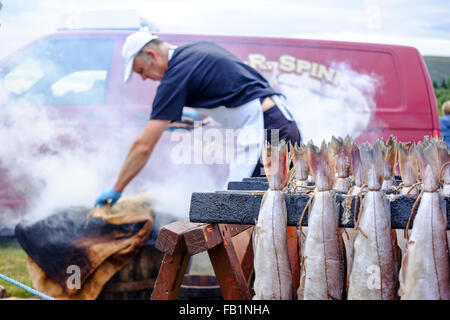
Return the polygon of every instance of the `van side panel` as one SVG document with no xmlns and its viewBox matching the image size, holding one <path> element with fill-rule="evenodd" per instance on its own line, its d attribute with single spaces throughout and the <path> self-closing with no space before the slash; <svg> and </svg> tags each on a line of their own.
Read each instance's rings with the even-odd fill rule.
<svg viewBox="0 0 450 320">
<path fill-rule="evenodd" d="M 422 140 L 424 135 L 433 135 L 433 130 L 439 128 L 436 105 L 429 76 L 419 52 L 414 48 L 403 46 L 293 39 L 208 36 L 160 35 L 167 41 L 179 44 L 187 43 L 193 41 L 214 41 L 228 49 L 259 71 L 276 87 L 280 74 L 289 73 L 298 75 L 298 81 L 308 80 L 315 77 L 323 83 L 332 85 L 336 77 L 327 72 L 333 69 L 339 71 L 348 68 L 353 72 L 370 77 L 376 85 L 372 95 L 374 102 L 372 107 L 370 121 L 364 131 L 358 137 L 357 141 L 362 142 L 366 140 L 373 142 L 380 137 L 387 138 L 391 134 L 397 136 L 399 140 L 412 141 Z M 320 68 L 326 69 L 320 78 Z M 303 78 L 299 77 L 306 74 L 310 75 Z"/>
<path fill-rule="evenodd" d="M 439 120 L 430 78 L 419 52 L 414 48 L 403 46 L 327 41 L 276 38 L 193 35 L 159 34 L 161 38 L 173 44 L 180 45 L 196 41 L 213 41 L 226 48 L 261 72 L 277 90 L 277 80 L 281 75 L 291 73 L 290 77 L 298 76 L 298 84 L 304 80 L 318 79 L 316 91 L 323 90 L 323 83 L 332 86 L 337 77 L 333 70 L 344 70 L 348 68 L 353 72 L 371 77 L 377 87 L 372 95 L 374 103 L 371 107 L 370 120 L 363 131 L 356 134 L 358 142 L 373 142 L 379 137 L 387 138 L 392 134 L 405 141 L 421 141 L 424 135 L 432 135 L 439 127 Z M 144 107 L 139 107 L 148 118 L 157 84 L 134 78 L 132 84 L 133 88 L 126 86 L 125 92 L 128 99 L 139 104 L 144 103 Z M 295 102 L 301 107 L 304 102 L 294 98 Z M 361 117 L 367 117 L 362 111 Z"/>
<path fill-rule="evenodd" d="M 434 95 L 430 97 L 429 86 L 431 83 L 428 73 L 424 71 L 422 64 L 422 58 L 416 49 L 407 47 L 393 47 L 393 55 L 398 70 L 398 74 L 400 85 L 400 94 L 402 98 L 402 103 L 401 107 L 397 109 L 385 110 L 382 108 L 378 109 L 367 131 L 357 139 L 361 142 L 365 140 L 372 142 L 377 135 L 386 139 L 391 134 L 395 136 L 401 141 L 421 141 L 425 135 L 432 136 L 435 131 L 438 120 L 436 105 L 434 99 Z"/>
</svg>

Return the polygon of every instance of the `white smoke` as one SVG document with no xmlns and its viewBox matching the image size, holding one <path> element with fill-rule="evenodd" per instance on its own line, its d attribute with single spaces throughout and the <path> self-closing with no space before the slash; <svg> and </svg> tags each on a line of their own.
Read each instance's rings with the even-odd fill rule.
<svg viewBox="0 0 450 320">
<path fill-rule="evenodd" d="M 180 140 L 180 133 L 171 132 L 165 131 L 157 144 L 147 165 L 143 170 L 130 185 L 130 191 L 142 189 L 147 191 L 154 196 L 154 205 L 157 210 L 174 215 L 181 219 L 188 218 L 192 192 L 212 192 L 223 188 L 228 178 L 228 165 L 219 163 L 209 164 L 205 163 L 204 158 L 204 152 L 205 145 L 199 149 L 194 139 L 203 139 L 203 135 L 198 138 L 196 131 L 202 129 L 198 128 L 193 130 L 182 133 L 183 137 Z M 181 143 L 183 148 L 192 155 L 186 161 L 176 158 L 175 148 L 179 148 Z M 202 160 L 197 162 L 196 158 Z"/>
<path fill-rule="evenodd" d="M 51 119 L 44 108 L 35 107 L 30 101 L 23 100 L 19 103 L 4 103 L 0 111 L 0 118 L 2 122 L 0 129 L 0 165 L 6 181 L 1 181 L 5 190 L 13 190 L 11 197 L 24 200 L 28 203 L 25 212 L 15 212 L 13 217 L 2 214 L 0 223 L 8 224 L 16 222 L 18 216 L 22 216 L 26 213 L 29 218 L 39 219 L 49 214 L 58 207 L 77 206 L 93 206 L 97 194 L 111 182 L 111 178 L 119 162 L 119 148 L 112 143 L 114 139 L 107 141 L 84 140 L 80 134 L 72 127 Z M 90 151 L 94 146 L 96 150 L 95 154 Z"/>
<path fill-rule="evenodd" d="M 367 128 L 376 104 L 374 98 L 376 91 L 381 85 L 382 78 L 375 74 L 358 73 L 345 63 L 331 63 L 330 68 L 334 69 L 339 76 L 339 81 L 332 84 L 312 77 L 307 73 L 298 74 L 294 73 L 280 73 L 276 62 L 271 62 L 273 71 L 264 74 L 274 88 L 280 91 L 287 97 L 292 113 L 300 128 L 303 142 L 311 140 L 318 145 L 324 140 L 329 141 L 333 135 L 344 137 L 348 134 L 355 139 Z"/>
<path fill-rule="evenodd" d="M 95 121 L 90 125 L 87 118 L 74 119 L 67 116 L 55 120 L 45 107 L 37 107 L 34 99 L 23 99 L 19 102 L 7 102 L 7 94 L 1 91 L 0 126 L 0 170 L 0 188 L 3 193 L 0 198 L 24 199 L 28 205 L 20 212 L 0 206 L 0 225 L 13 226 L 22 219 L 33 221 L 44 218 L 56 209 L 78 206 L 93 208 L 95 200 L 103 190 L 113 185 L 118 175 L 129 148 L 134 140 L 145 125 L 145 120 L 140 124 L 129 124 L 123 127 L 115 127 L 106 134 L 86 136 L 81 126 L 96 126 Z M 142 192 L 149 192 L 154 201 L 154 209 L 159 212 L 167 213 L 181 220 L 188 217 L 191 196 L 192 192 L 196 192 L 216 190 L 225 183 L 227 176 L 227 167 L 218 165 L 209 166 L 205 164 L 177 164 L 171 157 L 171 151 L 176 142 L 171 141 L 171 132 L 165 132 L 155 148 L 152 156 L 146 166 L 140 173 L 126 188 L 123 197 L 133 196 Z M 111 113 L 110 122 L 119 124 Z"/>
</svg>

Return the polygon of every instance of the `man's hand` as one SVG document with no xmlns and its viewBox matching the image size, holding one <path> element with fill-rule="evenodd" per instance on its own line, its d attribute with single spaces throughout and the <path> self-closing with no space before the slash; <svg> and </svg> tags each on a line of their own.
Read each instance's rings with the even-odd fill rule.
<svg viewBox="0 0 450 320">
<path fill-rule="evenodd" d="M 208 121 L 204 121 L 202 117 L 198 112 L 194 110 L 190 111 L 191 110 L 186 110 L 186 107 L 184 107 L 182 115 L 182 119 L 179 121 L 171 122 L 168 126 L 167 130 L 172 131 L 179 129 L 191 130 L 205 125 L 208 124 Z"/>
<path fill-rule="evenodd" d="M 113 206 L 118 200 L 121 197 L 122 193 L 123 192 L 117 192 L 113 189 L 115 188 L 110 188 L 106 190 L 97 198 L 97 199 L 95 203 L 95 207 L 105 205 L 110 199 L 110 205 Z"/>
</svg>

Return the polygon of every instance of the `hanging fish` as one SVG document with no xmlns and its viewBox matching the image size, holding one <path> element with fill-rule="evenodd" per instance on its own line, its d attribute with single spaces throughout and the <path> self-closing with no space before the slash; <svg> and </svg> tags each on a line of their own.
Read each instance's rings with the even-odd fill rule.
<svg viewBox="0 0 450 320">
<path fill-rule="evenodd" d="M 316 191 L 308 217 L 308 229 L 304 245 L 302 258 L 300 285 L 297 292 L 299 300 L 323 300 L 334 299 L 338 300 L 343 299 L 345 272 L 345 264 L 342 243 L 339 238 L 338 227 L 338 215 L 337 206 L 332 189 L 334 181 L 334 170 L 333 155 L 324 142 L 323 142 L 320 150 L 312 144 L 308 144 L 308 157 L 310 165 L 316 184 Z"/>
<path fill-rule="evenodd" d="M 398 145 L 398 154 L 399 168 L 402 180 L 402 186 L 399 193 L 402 195 L 408 194 L 413 195 L 418 195 L 419 191 L 416 185 L 418 178 L 418 173 L 419 175 L 415 147 L 415 143 L 409 143 L 400 142 Z"/>
<path fill-rule="evenodd" d="M 383 182 L 382 186 L 382 190 L 390 189 L 394 186 L 394 182 L 395 170 L 397 158 L 397 141 L 395 137 L 391 135 L 386 142 L 382 144 L 382 149 L 384 168 Z"/>
<path fill-rule="evenodd" d="M 364 175 L 364 180 L 367 184 L 368 190 L 364 197 L 360 214 L 357 221 L 353 245 L 353 255 L 348 283 L 348 300 L 391 300 L 395 298 L 396 290 L 396 267 L 391 232 L 391 219 L 389 203 L 381 190 L 383 181 L 384 167 L 382 150 L 384 142 L 377 140 L 372 149 L 366 144 L 361 146 L 360 151 Z"/>
<path fill-rule="evenodd" d="M 348 196 L 343 203 L 344 211 L 342 217 L 342 224 L 348 224 L 351 220 L 351 212 L 352 202 L 354 198 L 354 203 L 355 211 L 361 202 L 362 196 L 367 189 L 364 183 L 364 178 L 359 148 L 356 144 L 352 143 L 351 154 L 351 172 L 354 182 L 354 184 L 350 190 L 349 189 Z M 346 266 L 347 270 L 351 270 L 351 267 L 353 255 L 353 241 L 355 233 L 354 228 L 344 228 L 345 232 L 345 236 L 342 237 L 345 246 L 346 258 Z M 346 289 L 348 290 L 348 280 Z"/>
<path fill-rule="evenodd" d="M 271 145 L 266 142 L 263 148 L 262 157 L 264 168 L 269 184 L 269 189 L 265 192 L 262 200 L 254 233 L 254 268 L 255 274 L 254 287 L 255 295 L 252 299 L 263 300 L 287 300 L 293 298 L 293 282 L 291 269 L 289 261 L 286 230 L 287 226 L 287 214 L 283 190 L 290 178 L 288 152 L 287 145 L 283 140 L 277 146 Z"/>
<path fill-rule="evenodd" d="M 441 167 L 438 148 L 436 143 L 427 144 L 417 143 L 417 155 L 423 182 L 423 188 L 419 206 L 414 221 L 411 234 L 406 244 L 406 252 L 403 258 L 399 277 L 400 283 L 399 294 L 402 300 L 446 300 L 450 300 L 449 257 L 449 250 L 446 232 L 447 216 L 442 209 L 438 190 L 440 170 Z"/>
</svg>

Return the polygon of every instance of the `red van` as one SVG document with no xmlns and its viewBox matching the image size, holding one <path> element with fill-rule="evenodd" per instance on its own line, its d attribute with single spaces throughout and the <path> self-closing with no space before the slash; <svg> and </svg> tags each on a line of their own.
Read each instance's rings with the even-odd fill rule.
<svg viewBox="0 0 450 320">
<path fill-rule="evenodd" d="M 304 140 L 312 139 L 316 142 L 340 135 L 351 134 L 359 144 L 365 141 L 373 142 L 380 137 L 386 138 L 392 134 L 402 141 L 420 141 L 426 135 L 435 136 L 440 134 L 439 116 L 431 80 L 425 62 L 417 49 L 405 46 L 329 41 L 277 38 L 220 36 L 158 34 L 161 38 L 171 43 L 178 45 L 196 41 L 213 41 L 226 48 L 263 74 L 275 88 L 287 96 L 294 114 L 301 127 Z M 144 83 L 134 76 L 133 85 L 124 87 L 124 98 L 140 106 L 144 100 L 144 112 L 148 115 L 148 105 L 152 100 L 157 84 Z M 129 34 L 124 32 L 122 39 Z"/>
<path fill-rule="evenodd" d="M 226 48 L 263 74 L 276 90 L 286 95 L 294 115 L 300 126 L 304 141 L 313 140 L 318 143 L 323 139 L 350 134 L 360 143 L 394 135 L 401 141 L 419 141 L 426 135 L 434 136 L 439 135 L 439 124 L 438 111 L 431 81 L 424 61 L 416 48 L 402 46 L 345 42 L 276 38 L 173 34 L 157 33 L 163 40 L 176 45 L 197 41 L 213 41 Z M 137 76 L 132 77 L 131 83 L 123 84 L 123 64 L 121 50 L 125 37 L 136 30 L 77 30 L 62 30 L 36 40 L 0 62 L 0 80 L 8 98 L 25 99 L 37 108 L 44 108 L 52 121 L 57 122 L 61 128 L 73 127 L 83 139 L 100 141 L 115 139 L 125 153 L 131 141 L 128 136 L 136 135 L 148 121 L 152 102 L 158 83 L 150 81 L 143 81 Z M 29 190 L 17 190 L 7 183 L 9 170 L 0 159 L 0 207 L 14 209 L 25 206 L 24 196 Z M 167 164 L 167 158 L 153 156 L 152 161 L 164 168 Z M 161 179 L 167 172 L 160 170 L 152 173 L 155 180 Z M 162 139 L 169 146 L 173 146 L 167 136 Z M 207 166 L 209 171 L 217 173 L 213 166 Z"/>
</svg>

